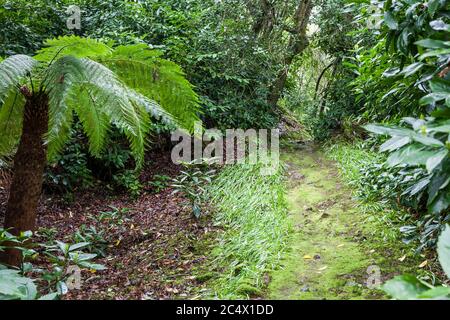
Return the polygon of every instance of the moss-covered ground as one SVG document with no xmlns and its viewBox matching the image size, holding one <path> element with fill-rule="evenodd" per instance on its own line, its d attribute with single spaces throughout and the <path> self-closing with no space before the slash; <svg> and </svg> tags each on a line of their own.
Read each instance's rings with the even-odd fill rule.
<svg viewBox="0 0 450 320">
<path fill-rule="evenodd" d="M 313 146 L 303 145 L 296 145 L 286 148 L 283 153 L 282 159 L 286 165 L 289 178 L 288 200 L 289 216 L 294 227 L 289 250 L 282 260 L 282 266 L 271 274 L 271 280 L 264 297 L 271 299 L 382 299 L 387 297 L 376 286 L 395 275 L 410 271 L 412 267 L 418 265 L 418 259 L 409 254 L 410 249 L 397 239 L 387 239 L 383 228 L 391 228 L 375 217 L 381 212 L 362 210 L 360 204 L 352 196 L 352 191 L 341 181 L 336 164 L 326 158 L 322 151 Z"/>
</svg>

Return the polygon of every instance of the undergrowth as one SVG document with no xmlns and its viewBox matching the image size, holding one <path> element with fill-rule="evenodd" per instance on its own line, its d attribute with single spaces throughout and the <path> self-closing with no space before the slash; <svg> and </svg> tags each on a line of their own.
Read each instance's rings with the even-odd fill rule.
<svg viewBox="0 0 450 320">
<path fill-rule="evenodd" d="M 353 144 L 342 142 L 333 143 L 325 147 L 327 157 L 337 162 L 339 166 L 339 171 L 343 180 L 353 188 L 355 197 L 359 200 L 359 209 L 366 213 L 371 214 L 371 217 L 384 225 L 381 231 L 384 237 L 390 240 L 397 240 L 402 237 L 398 227 L 411 216 L 407 213 L 402 211 L 397 208 L 394 209 L 392 203 L 388 199 L 381 197 L 382 190 L 375 185 L 366 181 L 366 169 L 377 164 L 383 163 L 383 156 L 371 149 L 361 141 L 355 141 Z"/>
<path fill-rule="evenodd" d="M 383 247 L 395 252 L 404 252 L 410 260 L 407 264 L 411 264 L 405 272 L 415 271 L 422 280 L 434 282 L 441 273 L 435 259 L 434 251 L 424 246 L 421 237 L 408 238 L 403 230 L 406 224 L 411 224 L 414 220 L 414 215 L 405 208 L 385 196 L 389 189 L 379 187 L 366 178 L 366 169 L 383 162 L 383 156 L 373 151 L 362 141 L 356 141 L 352 144 L 340 141 L 335 142 L 325 146 L 325 153 L 327 157 L 337 162 L 342 179 L 354 188 L 354 195 L 359 201 L 359 209 L 361 213 L 367 215 L 372 235 L 382 241 Z M 404 258 L 399 261 L 391 260 L 393 274 L 397 274 L 400 267 L 405 267 Z M 377 177 L 377 181 L 383 178 Z"/>
<path fill-rule="evenodd" d="M 240 299 L 259 295 L 268 282 L 267 273 L 276 268 L 288 242 L 290 227 L 287 217 L 287 205 L 285 195 L 285 183 L 281 165 L 274 175 L 261 175 L 261 166 L 244 164 L 226 167 L 208 188 L 209 200 L 216 210 L 214 219 L 217 225 L 223 229 L 212 252 L 212 263 L 217 271 L 208 286 L 213 289 L 209 294 L 213 297 L 225 299 Z"/>
</svg>

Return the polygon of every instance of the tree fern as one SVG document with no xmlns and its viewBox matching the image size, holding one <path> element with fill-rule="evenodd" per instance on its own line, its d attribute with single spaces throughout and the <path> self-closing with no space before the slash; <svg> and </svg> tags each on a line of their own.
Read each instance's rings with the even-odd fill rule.
<svg viewBox="0 0 450 320">
<path fill-rule="evenodd" d="M 23 96 L 18 90 L 22 79 L 33 70 L 37 63 L 34 59 L 25 55 L 14 55 L 0 62 L 0 155 L 10 155 L 14 150 L 19 140 L 22 127 L 23 111 L 25 100 Z"/>
<path fill-rule="evenodd" d="M 99 155 L 102 151 L 110 122 L 114 124 L 125 133 L 130 143 L 131 148 L 138 162 L 143 158 L 145 143 L 145 138 L 148 132 L 149 120 L 147 109 L 150 105 L 159 114 L 164 114 L 165 121 L 170 121 L 170 117 L 164 110 L 141 95 L 125 86 L 112 71 L 100 64 L 89 59 L 80 59 L 70 56 L 66 56 L 57 60 L 49 67 L 45 83 L 49 96 L 49 132 L 47 138 L 49 145 L 49 153 L 50 157 L 58 152 L 67 138 L 72 119 L 72 111 L 76 112 L 89 139 L 90 152 L 94 155 Z"/>
<path fill-rule="evenodd" d="M 120 46 L 114 50 L 107 45 L 97 40 L 72 36 L 67 36 L 45 41 L 45 47 L 33 58 L 21 55 L 11 57 L 0 63 L 0 102 L 7 101 L 12 104 L 8 94 L 11 90 L 19 88 L 20 80 L 35 69 L 33 81 L 39 85 L 39 91 L 47 93 L 49 100 L 49 129 L 45 138 L 48 145 L 48 155 L 50 159 L 61 150 L 68 139 L 75 114 L 77 115 L 89 140 L 90 153 L 97 156 L 103 151 L 109 128 L 113 124 L 127 136 L 133 153 L 140 165 L 143 158 L 150 121 L 150 116 L 171 125 L 182 127 L 192 131 L 199 109 L 198 98 L 179 66 L 161 58 L 161 53 L 150 49 L 145 45 Z M 21 104 L 25 100 L 20 94 Z"/>
<path fill-rule="evenodd" d="M 45 46 L 34 58 L 41 61 L 54 61 L 56 56 L 69 55 L 80 58 L 88 57 L 105 65 L 115 72 L 120 79 L 128 86 L 146 97 L 155 101 L 176 120 L 176 124 L 192 131 L 194 122 L 198 120 L 199 106 L 199 99 L 192 86 L 186 79 L 184 73 L 178 65 L 170 61 L 161 58 L 162 53 L 155 50 L 150 50 L 147 45 L 141 44 L 122 46 L 112 49 L 100 41 L 88 38 L 82 38 L 75 36 L 66 36 L 46 41 Z M 153 103 L 147 106 L 152 114 L 158 114 L 158 110 L 153 110 L 156 105 Z"/>
<path fill-rule="evenodd" d="M 10 90 L 6 97 L 0 110 L 0 155 L 9 156 L 15 149 L 19 140 L 22 129 L 23 112 L 25 103 L 24 96 L 16 90 Z"/>
<path fill-rule="evenodd" d="M 37 60 L 47 62 L 55 61 L 57 58 L 69 55 L 79 58 L 102 56 L 109 54 L 112 50 L 109 46 L 96 39 L 87 38 L 83 38 L 72 35 L 70 36 L 64 36 L 53 39 L 49 39 L 44 42 L 44 48 L 38 51 L 37 55 L 33 56 Z"/>
<path fill-rule="evenodd" d="M 17 89 L 19 85 L 21 79 L 32 71 L 35 66 L 37 62 L 32 58 L 25 55 L 16 55 L 8 58 L 4 60 L 0 63 L 0 107 L 4 102 L 4 100 L 11 89 L 15 88 Z"/>
<path fill-rule="evenodd" d="M 12 155 L 15 149 L 14 174 L 10 189 L 10 195 L 4 221 L 5 229 L 11 228 L 15 234 L 35 228 L 36 214 L 46 161 L 60 151 L 70 136 L 74 115 L 77 115 L 88 138 L 90 151 L 94 155 L 99 155 L 103 150 L 110 126 L 115 125 L 128 139 L 137 167 L 142 167 L 151 115 L 169 124 L 179 124 L 191 129 L 198 110 L 198 98 L 178 66 L 158 57 L 158 53 L 150 51 L 141 46 L 121 47 L 115 52 L 105 44 L 92 39 L 83 39 L 73 36 L 46 41 L 46 47 L 34 59 L 23 55 L 12 56 L 0 63 L 0 155 Z M 20 251 L 9 255 L 5 263 L 19 267 L 22 260 Z M 25 75 L 30 77 L 30 83 L 21 83 Z M 26 104 L 26 121 L 22 121 Z M 100 60 L 112 68 L 102 65 Z"/>
<path fill-rule="evenodd" d="M 102 62 L 116 72 L 121 79 L 130 87 L 141 93 L 147 97 L 156 101 L 175 118 L 180 125 L 192 131 L 194 123 L 198 119 L 197 115 L 199 111 L 199 102 L 197 94 L 193 91 L 193 86 L 185 79 L 184 74 L 180 67 L 176 64 L 170 61 L 160 58 L 161 53 L 157 51 L 149 49 L 147 45 L 143 44 L 120 46 L 113 51 L 109 57 L 103 58 L 99 58 Z"/>
<path fill-rule="evenodd" d="M 147 112 L 143 103 L 136 99 L 135 93 L 124 85 L 111 70 L 96 62 L 88 59 L 83 59 L 86 75 L 85 83 L 95 88 L 96 96 L 102 101 L 97 106 L 117 127 L 123 130 L 129 140 L 132 151 L 137 159 L 143 159 L 145 143 L 145 138 L 149 128 L 149 118 Z"/>
<path fill-rule="evenodd" d="M 62 147 L 68 136 L 72 122 L 72 111 L 67 104 L 66 101 L 74 85 L 84 79 L 83 65 L 79 59 L 71 56 L 66 56 L 59 59 L 48 68 L 43 83 L 44 88 L 47 92 L 49 97 L 49 128 L 47 136 L 47 141 L 49 145 L 49 157 L 52 158 Z"/>
</svg>

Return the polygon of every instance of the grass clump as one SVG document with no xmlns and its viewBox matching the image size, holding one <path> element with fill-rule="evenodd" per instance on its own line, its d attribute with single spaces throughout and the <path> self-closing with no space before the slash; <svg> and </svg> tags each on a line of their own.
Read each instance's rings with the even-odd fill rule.
<svg viewBox="0 0 450 320">
<path fill-rule="evenodd" d="M 409 211 L 407 206 L 399 200 L 398 195 L 404 187 L 403 181 L 396 182 L 396 189 L 384 181 L 398 179 L 402 172 L 395 174 L 383 172 L 386 168 L 380 167 L 380 172 L 377 177 L 377 172 L 369 172 L 370 168 L 375 166 L 381 166 L 385 158 L 369 148 L 362 141 L 351 144 L 343 142 L 338 142 L 325 148 L 326 156 L 338 163 L 340 174 L 344 181 L 353 187 L 355 197 L 359 200 L 358 211 L 367 217 L 364 226 L 365 232 L 371 240 L 373 246 L 378 245 L 379 249 L 384 251 L 379 263 L 388 274 L 395 275 L 405 273 L 409 273 L 413 270 L 421 276 L 423 280 L 434 279 L 437 266 L 434 262 L 428 264 L 428 269 L 417 267 L 426 258 L 427 252 L 422 251 L 417 238 L 410 239 L 402 230 L 404 226 L 414 224 L 415 217 Z M 405 261 L 399 262 L 400 256 L 408 257 Z M 370 176 L 374 176 L 373 180 Z"/>
<path fill-rule="evenodd" d="M 382 233 L 384 240 L 396 241 L 400 240 L 402 236 L 399 230 L 400 226 L 406 222 L 410 217 L 410 215 L 397 206 L 390 198 L 382 196 L 390 190 L 373 182 L 368 179 L 369 175 L 375 175 L 375 172 L 370 172 L 370 168 L 376 166 L 381 166 L 385 159 L 384 156 L 369 148 L 361 141 L 357 141 L 352 144 L 340 141 L 325 148 L 325 153 L 328 158 L 337 162 L 342 179 L 353 188 L 354 195 L 359 201 L 359 210 L 369 215 L 369 220 L 374 220 L 380 224 L 380 228 L 378 231 Z M 380 173 L 377 179 L 381 179 L 380 177 L 384 173 Z M 395 195 L 394 190 L 391 190 L 392 194 L 389 196 Z"/>
<path fill-rule="evenodd" d="M 287 216 L 287 206 L 285 194 L 285 183 L 281 165 L 273 175 L 261 175 L 261 165 L 242 164 L 226 167 L 208 188 L 209 200 L 216 209 L 215 218 L 216 224 L 223 229 L 218 238 L 216 246 L 212 251 L 213 265 L 220 269 L 216 278 L 210 280 L 210 285 L 213 289 L 212 296 L 225 299 L 238 299 L 258 295 L 261 289 L 267 284 L 266 273 L 278 267 L 281 256 L 285 249 L 290 229 L 290 225 Z"/>
</svg>

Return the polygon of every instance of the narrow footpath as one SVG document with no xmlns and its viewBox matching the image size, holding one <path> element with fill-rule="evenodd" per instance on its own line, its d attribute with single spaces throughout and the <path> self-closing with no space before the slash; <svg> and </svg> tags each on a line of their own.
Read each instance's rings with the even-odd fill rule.
<svg viewBox="0 0 450 320">
<path fill-rule="evenodd" d="M 288 203 L 293 230 L 290 249 L 283 259 L 283 267 L 272 273 L 266 296 L 270 299 L 381 299 L 386 298 L 381 291 L 376 289 L 376 285 L 402 271 L 404 264 L 397 259 L 404 254 L 401 242 L 393 249 L 379 235 L 379 228 L 368 215 L 359 211 L 357 200 L 353 200 L 351 190 L 340 180 L 336 164 L 328 160 L 321 151 L 313 146 L 305 145 L 298 145 L 283 151 L 282 159 L 286 165 L 289 178 Z"/>
</svg>

